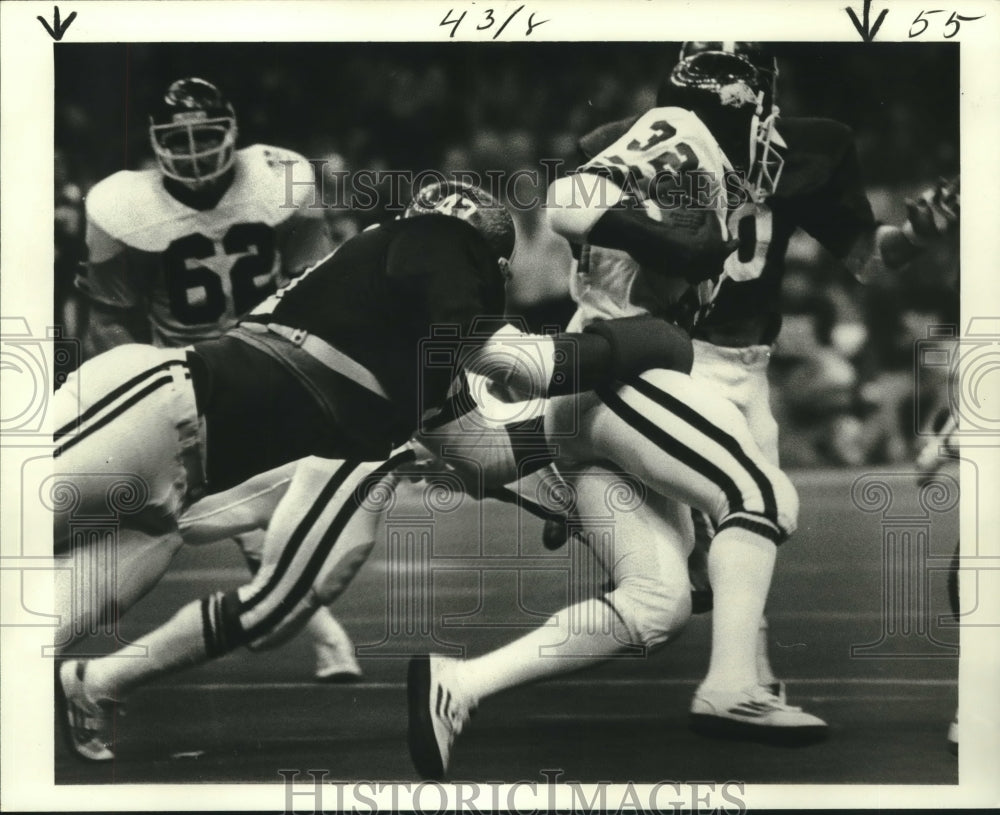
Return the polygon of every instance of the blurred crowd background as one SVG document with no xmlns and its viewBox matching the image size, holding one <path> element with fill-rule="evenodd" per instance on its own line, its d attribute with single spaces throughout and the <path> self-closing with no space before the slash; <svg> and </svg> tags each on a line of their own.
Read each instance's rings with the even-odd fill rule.
<svg viewBox="0 0 1000 815">
<path fill-rule="evenodd" d="M 71 337 L 81 316 L 71 282 L 85 255 L 83 201 L 90 186 L 117 170 L 151 166 L 147 114 L 171 80 L 198 75 L 217 84 L 236 106 L 242 146 L 259 142 L 283 146 L 327 163 L 325 191 L 331 228 L 341 239 L 391 213 L 382 208 L 352 210 L 338 187 L 358 171 L 489 171 L 502 181 L 520 170 L 575 166 L 576 139 L 597 125 L 653 107 L 659 83 L 676 59 L 679 43 L 421 44 L 62 44 L 55 51 L 55 163 L 56 319 Z M 801 234 L 792 243 L 784 289 L 786 320 L 772 360 L 773 407 L 781 428 L 782 460 L 786 466 L 904 462 L 911 459 L 918 444 L 914 417 L 928 415 L 944 389 L 941 371 L 914 371 L 914 345 L 935 324 L 958 324 L 958 241 L 934 248 L 895 279 L 862 288 L 811 239 Z M 902 222 L 905 201 L 941 176 L 956 175 L 959 162 L 959 50 L 954 44 L 801 44 L 775 45 L 779 60 L 778 101 L 783 114 L 835 117 L 853 128 L 872 206 L 881 221 Z M 571 312 L 566 293 L 571 255 L 563 241 L 548 231 L 538 207 L 517 211 L 519 232 L 512 308 L 535 327 L 562 324 Z M 543 200 L 547 178 L 518 177 L 518 200 Z"/>
</svg>

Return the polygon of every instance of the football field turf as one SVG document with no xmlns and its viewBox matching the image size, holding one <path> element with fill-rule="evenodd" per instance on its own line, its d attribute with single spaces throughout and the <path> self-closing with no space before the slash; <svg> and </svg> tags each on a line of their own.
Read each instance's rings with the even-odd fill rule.
<svg viewBox="0 0 1000 815">
<path fill-rule="evenodd" d="M 799 533 L 781 550 L 769 607 L 772 663 L 788 684 L 789 699 L 830 722 L 831 736 L 824 744 L 793 748 L 708 739 L 687 729 L 687 711 L 692 692 L 708 665 L 709 617 L 695 617 L 680 638 L 647 657 L 631 657 L 486 699 L 455 746 L 451 780 L 544 781 L 541 771 L 561 771 L 560 782 L 742 781 L 751 784 L 956 784 L 958 762 L 946 749 L 945 735 L 957 702 L 957 629 L 938 618 L 948 613 L 944 568 L 957 540 L 957 509 L 935 514 L 921 509 L 913 479 L 885 473 L 859 483 L 860 471 L 811 471 L 792 474 L 802 501 Z M 550 554 L 541 545 L 541 522 L 504 504 L 463 502 L 431 517 L 418 492 L 408 486 L 388 516 L 387 529 L 407 556 L 388 571 L 386 535 L 333 610 L 355 640 L 366 676 L 355 685 L 323 685 L 312 681 L 312 651 L 304 635 L 274 651 L 252 654 L 242 650 L 214 663 L 164 679 L 135 692 L 117 721 L 117 757 L 107 765 L 82 764 L 56 743 L 56 783 L 280 782 L 279 769 L 328 770 L 327 780 L 417 780 L 406 750 L 406 655 L 426 650 L 480 653 L 512 639 L 569 602 L 600 589 L 603 575 L 577 544 Z M 236 546 L 225 543 L 181 551 L 164 581 L 123 619 L 119 635 L 130 642 L 194 598 L 243 583 L 248 575 Z M 888 483 L 894 505 L 880 511 L 875 493 L 859 492 L 865 483 Z"/>
</svg>

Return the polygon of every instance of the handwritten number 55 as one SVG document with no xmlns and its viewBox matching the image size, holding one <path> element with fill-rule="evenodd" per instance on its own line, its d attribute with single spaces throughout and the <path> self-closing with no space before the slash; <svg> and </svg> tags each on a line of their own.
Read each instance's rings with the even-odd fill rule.
<svg viewBox="0 0 1000 815">
<path fill-rule="evenodd" d="M 914 20 L 908 33 L 909 38 L 914 38 L 923 34 L 927 29 L 931 22 L 924 15 L 943 13 L 945 9 L 935 9 L 933 10 L 922 10 Z M 958 15 L 956 12 L 952 12 L 944 26 L 946 30 L 943 36 L 946 38 L 953 38 L 958 34 L 961 22 L 967 22 L 980 19 L 985 15 L 976 16 L 974 17 Z M 919 24 L 923 26 L 915 31 L 914 29 Z M 950 33 L 947 31 L 951 27 Z"/>
</svg>

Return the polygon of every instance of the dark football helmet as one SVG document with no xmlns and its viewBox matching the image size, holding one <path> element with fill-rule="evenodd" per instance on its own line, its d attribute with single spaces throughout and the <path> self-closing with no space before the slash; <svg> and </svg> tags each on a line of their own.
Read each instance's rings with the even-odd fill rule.
<svg viewBox="0 0 1000 815">
<path fill-rule="evenodd" d="M 720 134 L 716 131 L 734 128 L 740 129 L 739 142 L 743 141 L 743 132 L 749 135 L 747 174 L 750 186 L 759 201 L 772 194 L 777 186 L 784 161 L 772 144 L 775 134 L 774 126 L 780 111 L 776 103 L 777 61 L 765 44 L 750 42 L 721 42 L 686 42 L 682 45 L 679 60 L 663 84 L 658 99 L 659 105 L 675 105 L 692 110 L 701 117 L 718 138 Z M 738 154 L 732 160 L 742 162 Z"/>
<path fill-rule="evenodd" d="M 171 84 L 150 119 L 150 137 L 153 150 L 163 174 L 192 188 L 199 188 L 211 183 L 225 174 L 234 163 L 237 132 L 237 122 L 233 107 L 216 86 L 200 78 L 183 78 Z"/>
<path fill-rule="evenodd" d="M 421 188 L 415 195 L 403 213 L 404 218 L 422 214 L 438 213 L 457 217 L 467 221 L 484 237 L 498 259 L 502 261 L 501 266 L 505 268 L 514 252 L 516 233 L 514 222 L 506 207 L 486 190 L 466 182 L 433 182 Z"/>
</svg>

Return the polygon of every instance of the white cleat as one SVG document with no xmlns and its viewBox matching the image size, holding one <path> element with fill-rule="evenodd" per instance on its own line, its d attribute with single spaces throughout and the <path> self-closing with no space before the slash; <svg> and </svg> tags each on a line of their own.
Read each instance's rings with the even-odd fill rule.
<svg viewBox="0 0 1000 815">
<path fill-rule="evenodd" d="M 690 710 L 690 724 L 693 730 L 703 735 L 727 738 L 755 740 L 788 745 L 803 745 L 821 741 L 828 736 L 828 726 L 823 720 L 796 707 L 789 705 L 767 686 L 755 686 L 738 692 L 716 692 L 700 689 L 695 693 Z"/>
<path fill-rule="evenodd" d="M 762 684 L 768 691 L 778 698 L 783 705 L 787 702 L 787 691 L 785 682 L 781 680 L 774 680 L 774 681 Z"/>
<path fill-rule="evenodd" d="M 443 780 L 447 773 L 452 745 L 474 710 L 461 693 L 455 675 L 457 660 L 435 655 L 421 655 L 411 659 L 408 671 L 408 704 L 409 712 L 408 741 L 412 762 L 423 779 Z"/>
<path fill-rule="evenodd" d="M 949 727 L 947 739 L 948 741 L 949 750 L 953 755 L 958 756 L 959 752 L 959 729 L 958 712 L 957 710 L 955 716 Z"/>
<path fill-rule="evenodd" d="M 55 678 L 57 713 L 68 745 L 74 755 L 89 761 L 102 762 L 114 759 L 114 753 L 111 748 L 114 719 L 114 711 L 110 703 L 94 702 L 87 697 L 84 687 L 85 660 L 69 660 L 60 665 Z"/>
</svg>

